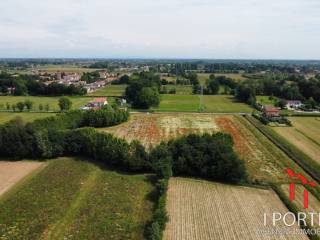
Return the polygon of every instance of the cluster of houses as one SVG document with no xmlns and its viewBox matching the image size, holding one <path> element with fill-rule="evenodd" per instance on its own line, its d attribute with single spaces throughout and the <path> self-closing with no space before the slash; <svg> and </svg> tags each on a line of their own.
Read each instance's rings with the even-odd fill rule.
<svg viewBox="0 0 320 240">
<path fill-rule="evenodd" d="M 43 74 L 40 76 L 44 81 L 45 84 L 48 85 L 55 82 L 60 84 L 69 85 L 81 86 L 86 89 L 88 93 L 96 91 L 98 89 L 103 87 L 109 83 L 117 79 L 117 75 L 108 73 L 106 70 L 103 70 L 99 72 L 99 76 L 100 78 L 96 81 L 92 83 L 87 83 L 86 81 L 82 81 L 81 78 L 81 74 L 77 73 L 62 73 L 60 72 L 56 73 L 54 77 L 48 78 L 48 74 Z"/>
</svg>

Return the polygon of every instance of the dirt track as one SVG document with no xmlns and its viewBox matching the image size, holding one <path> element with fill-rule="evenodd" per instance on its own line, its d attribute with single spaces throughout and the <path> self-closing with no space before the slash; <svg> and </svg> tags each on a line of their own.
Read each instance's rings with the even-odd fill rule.
<svg viewBox="0 0 320 240">
<path fill-rule="evenodd" d="M 19 181 L 36 169 L 43 165 L 45 163 L 35 162 L 28 162 L 24 161 L 16 162 L 6 162 L 0 161 L 0 196 L 8 190 L 13 186 Z"/>
</svg>

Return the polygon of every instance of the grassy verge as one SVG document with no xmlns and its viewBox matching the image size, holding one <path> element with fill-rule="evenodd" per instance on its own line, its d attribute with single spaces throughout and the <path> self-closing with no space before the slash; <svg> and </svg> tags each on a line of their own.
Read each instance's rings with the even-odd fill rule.
<svg viewBox="0 0 320 240">
<path fill-rule="evenodd" d="M 301 212 L 303 212 L 304 211 L 297 206 L 297 205 L 290 201 L 290 200 L 287 196 L 287 195 L 283 190 L 280 185 L 272 185 L 272 187 L 277 194 L 281 200 L 286 206 L 289 210 L 290 211 L 296 215 L 297 218 L 299 216 L 297 215 Z M 307 225 L 305 226 L 300 225 L 300 227 L 306 230 L 307 232 L 312 229 L 311 225 L 310 225 L 307 220 Z M 313 240 L 319 240 L 320 238 L 318 235 L 310 234 L 308 234 L 309 238 Z"/>
<path fill-rule="evenodd" d="M 262 124 L 257 120 L 250 116 L 246 116 L 247 119 L 270 140 L 284 152 L 299 165 L 310 175 L 315 179 L 319 180 L 320 178 L 320 164 L 317 163 L 307 155 L 292 144 L 284 138 L 279 135 L 269 127 Z"/>
</svg>

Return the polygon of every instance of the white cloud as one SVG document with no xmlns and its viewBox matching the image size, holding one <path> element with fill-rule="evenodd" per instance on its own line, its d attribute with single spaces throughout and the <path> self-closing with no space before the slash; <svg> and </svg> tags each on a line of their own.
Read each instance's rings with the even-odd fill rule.
<svg viewBox="0 0 320 240">
<path fill-rule="evenodd" d="M 219 0 L 164 0 L 160 1 L 144 0 L 33 0 L 1 0 L 0 5 L 2 12 L 0 19 L 0 57 L 162 57 L 207 58 L 320 58 L 320 49 L 317 45 L 320 41 L 320 2 L 316 0 Z"/>
</svg>

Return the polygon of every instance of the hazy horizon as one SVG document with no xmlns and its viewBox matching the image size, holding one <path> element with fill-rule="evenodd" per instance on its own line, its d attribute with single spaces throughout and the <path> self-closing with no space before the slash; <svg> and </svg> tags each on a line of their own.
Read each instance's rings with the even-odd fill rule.
<svg viewBox="0 0 320 240">
<path fill-rule="evenodd" d="M 154 2 L 143 0 L 130 1 L 102 0 L 49 0 L 45 1 L 37 0 L 24 1 L 20 0 L 0 1 L 0 7 L 4 10 L 0 17 L 0 30 L 2 34 L 0 41 L 0 58 L 55 58 L 148 59 L 243 60 L 320 60 L 320 50 L 318 46 L 320 41 L 320 2 L 316 0 L 288 0 L 278 1 L 244 0 L 240 1 L 232 0 L 166 0 Z"/>
</svg>

